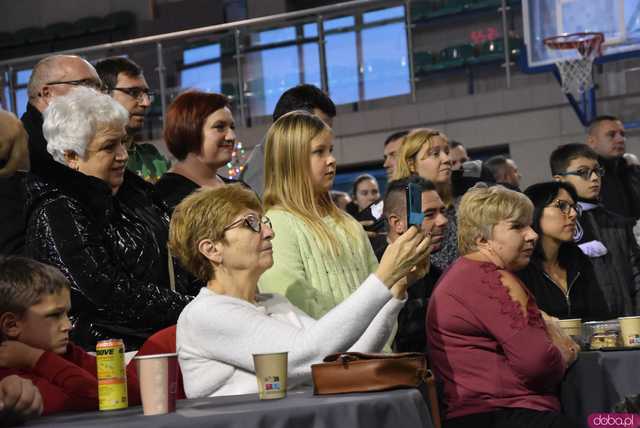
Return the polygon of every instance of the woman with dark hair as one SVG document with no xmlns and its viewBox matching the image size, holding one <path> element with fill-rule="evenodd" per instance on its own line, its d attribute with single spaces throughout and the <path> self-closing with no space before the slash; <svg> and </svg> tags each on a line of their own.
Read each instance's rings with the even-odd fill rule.
<svg viewBox="0 0 640 428">
<path fill-rule="evenodd" d="M 569 184 L 561 182 L 546 182 L 530 186 L 524 193 L 532 202 L 534 206 L 532 225 L 539 238 L 529 265 L 517 274 L 535 297 L 539 307 L 548 314 L 559 318 L 606 319 L 610 317 L 603 295 L 595 276 L 591 262 L 582 252 L 573 241 L 578 215 L 577 195 L 575 189 Z"/>
<path fill-rule="evenodd" d="M 184 198 L 200 187 L 217 188 L 233 181 L 217 174 L 218 170 L 231 160 L 233 150 L 236 139 L 234 119 L 229 107 L 229 102 L 226 96 L 220 94 L 197 91 L 188 91 L 180 95 L 172 102 L 167 111 L 164 132 L 165 141 L 169 150 L 178 160 L 161 178 L 156 185 L 156 193 L 169 207 L 171 211 Z"/>
</svg>

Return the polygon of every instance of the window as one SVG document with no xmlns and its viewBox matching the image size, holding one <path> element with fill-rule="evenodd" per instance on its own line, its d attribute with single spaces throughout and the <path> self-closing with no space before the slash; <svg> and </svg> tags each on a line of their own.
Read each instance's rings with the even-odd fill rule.
<svg viewBox="0 0 640 428">
<path fill-rule="evenodd" d="M 410 93 L 410 80 L 405 23 L 405 6 L 397 6 L 363 13 L 361 17 L 348 16 L 327 20 L 324 24 L 326 43 L 327 71 L 330 95 L 336 104 L 342 104 Z"/>
<path fill-rule="evenodd" d="M 364 99 L 368 100 L 410 93 L 410 76 L 408 63 L 405 24 L 401 23 L 395 23 L 363 29 L 362 34 Z"/>
<path fill-rule="evenodd" d="M 219 43 L 207 45 L 185 50 L 183 53 L 183 67 L 180 72 L 181 87 L 184 89 L 193 88 L 208 92 L 221 92 L 221 67 L 220 60 L 221 52 Z"/>
</svg>

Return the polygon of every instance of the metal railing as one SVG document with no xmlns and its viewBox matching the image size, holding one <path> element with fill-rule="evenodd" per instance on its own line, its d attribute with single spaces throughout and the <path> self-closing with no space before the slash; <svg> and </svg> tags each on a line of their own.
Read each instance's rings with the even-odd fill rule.
<svg viewBox="0 0 640 428">
<path fill-rule="evenodd" d="M 233 36 L 236 88 L 238 88 L 238 107 L 241 123 L 245 125 L 248 123 L 246 115 L 247 108 L 244 88 L 246 84 L 244 77 L 242 59 L 245 51 L 242 38 L 243 30 L 291 25 L 307 20 L 317 23 L 316 43 L 318 44 L 318 54 L 320 73 L 320 83 L 323 90 L 329 93 L 329 80 L 327 68 L 326 37 L 323 22 L 330 18 L 354 12 L 361 12 L 385 6 L 404 6 L 409 78 L 411 101 L 416 102 L 416 84 L 413 54 L 413 31 L 414 25 L 411 20 L 411 8 L 412 0 L 354 0 L 347 2 L 298 11 L 180 31 L 165 34 L 150 36 L 80 48 L 57 51 L 56 54 L 68 54 L 83 55 L 107 52 L 112 53 L 138 47 L 155 45 L 156 66 L 160 94 L 162 118 L 166 110 L 168 89 L 165 63 L 165 43 L 183 40 L 188 43 L 192 39 L 200 37 L 224 34 Z M 6 85 L 9 89 L 11 105 L 16 109 L 15 70 L 32 66 L 38 61 L 53 53 L 45 53 L 0 61 L 0 69 L 4 71 Z M 510 87 L 510 64 L 508 47 L 507 10 L 506 1 L 502 0 L 502 25 L 505 50 L 505 70 L 506 86 Z"/>
</svg>

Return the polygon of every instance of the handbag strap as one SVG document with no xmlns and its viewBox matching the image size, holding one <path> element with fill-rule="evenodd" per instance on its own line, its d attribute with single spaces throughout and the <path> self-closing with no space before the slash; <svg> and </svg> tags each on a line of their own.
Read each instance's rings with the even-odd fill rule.
<svg viewBox="0 0 640 428">
<path fill-rule="evenodd" d="M 426 379 L 427 393 L 433 426 L 435 428 L 441 428 L 441 421 L 439 405 L 435 379 L 433 374 L 430 369 L 426 369 Z"/>
</svg>

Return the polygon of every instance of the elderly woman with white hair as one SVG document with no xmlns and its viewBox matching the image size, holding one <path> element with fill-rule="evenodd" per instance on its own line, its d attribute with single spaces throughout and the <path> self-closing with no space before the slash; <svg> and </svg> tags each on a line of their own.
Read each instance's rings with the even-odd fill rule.
<svg viewBox="0 0 640 428">
<path fill-rule="evenodd" d="M 129 114 L 121 105 L 108 96 L 87 88 L 78 87 L 65 96 L 56 97 L 44 112 L 43 130 L 48 150 L 56 161 L 65 166 L 49 176 L 32 176 L 26 180 L 27 212 L 26 254 L 32 258 L 58 267 L 72 284 L 72 317 L 75 324 L 72 334 L 73 341 L 86 348 L 93 348 L 97 339 L 122 338 L 129 350 L 138 348 L 151 333 L 176 322 L 179 314 L 190 298 L 172 290 L 168 280 L 160 273 L 166 260 L 161 255 L 166 242 L 159 242 L 146 223 L 124 204 L 119 203 L 115 196 L 123 184 L 125 168 L 128 157 L 123 141 Z"/>
</svg>

